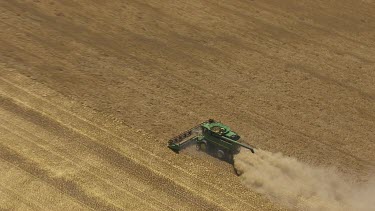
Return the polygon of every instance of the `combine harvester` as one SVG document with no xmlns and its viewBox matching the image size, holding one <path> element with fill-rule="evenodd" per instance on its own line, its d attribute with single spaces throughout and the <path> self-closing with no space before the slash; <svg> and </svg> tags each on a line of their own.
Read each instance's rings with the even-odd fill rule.
<svg viewBox="0 0 375 211">
<path fill-rule="evenodd" d="M 184 148 L 193 144 L 197 145 L 196 146 L 197 150 L 203 151 L 207 153 L 215 156 L 222 160 L 228 161 L 229 163 L 233 163 L 233 155 L 239 153 L 241 147 L 248 149 L 254 154 L 254 149 L 250 146 L 239 142 L 240 136 L 225 125 L 212 119 L 210 119 L 179 135 L 169 140 L 168 147 L 177 153 Z"/>
</svg>

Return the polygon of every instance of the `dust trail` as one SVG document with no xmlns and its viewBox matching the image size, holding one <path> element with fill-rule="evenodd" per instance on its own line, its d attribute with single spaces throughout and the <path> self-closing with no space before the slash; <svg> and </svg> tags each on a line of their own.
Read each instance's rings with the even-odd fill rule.
<svg viewBox="0 0 375 211">
<path fill-rule="evenodd" d="M 295 159 L 285 156 L 280 153 L 273 153 L 261 150 L 257 150 L 255 155 L 244 150 L 235 157 L 235 168 L 242 173 L 240 177 L 245 185 L 254 190 L 290 208 L 313 211 L 320 210 L 329 210 L 333 211 L 344 210 L 368 211 L 375 210 L 375 180 L 370 181 L 365 184 L 357 184 L 349 182 L 351 180 L 344 177 L 333 169 L 310 166 Z"/>
</svg>

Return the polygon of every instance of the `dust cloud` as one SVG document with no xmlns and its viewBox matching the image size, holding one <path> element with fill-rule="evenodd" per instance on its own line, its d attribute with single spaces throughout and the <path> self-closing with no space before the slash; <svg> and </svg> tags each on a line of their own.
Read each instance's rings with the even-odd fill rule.
<svg viewBox="0 0 375 211">
<path fill-rule="evenodd" d="M 335 211 L 347 210 L 366 211 L 375 210 L 375 180 L 369 181 L 364 184 L 356 184 L 333 169 L 316 167 L 303 163 L 293 158 L 285 156 L 280 153 L 273 153 L 261 150 L 257 150 L 255 154 L 250 153 L 243 149 L 235 158 L 235 167 L 241 175 L 242 182 L 250 188 L 266 196 L 272 200 L 278 202 L 291 209 L 312 211 L 323 210 Z"/>
</svg>

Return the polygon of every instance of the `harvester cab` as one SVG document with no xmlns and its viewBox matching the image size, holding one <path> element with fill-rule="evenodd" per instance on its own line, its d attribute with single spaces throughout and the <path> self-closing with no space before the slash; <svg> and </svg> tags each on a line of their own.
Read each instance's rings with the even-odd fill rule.
<svg viewBox="0 0 375 211">
<path fill-rule="evenodd" d="M 177 153 L 184 148 L 194 144 L 196 145 L 196 149 L 218 157 L 220 159 L 225 160 L 231 163 L 233 162 L 233 155 L 239 153 L 241 147 L 248 149 L 254 154 L 254 148 L 246 144 L 240 142 L 240 136 L 235 132 L 231 130 L 228 126 L 221 123 L 212 119 L 210 119 L 192 128 L 169 140 L 168 147 Z"/>
</svg>

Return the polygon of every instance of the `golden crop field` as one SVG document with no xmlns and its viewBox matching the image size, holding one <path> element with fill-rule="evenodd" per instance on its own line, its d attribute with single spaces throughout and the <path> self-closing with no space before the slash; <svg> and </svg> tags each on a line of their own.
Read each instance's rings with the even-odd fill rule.
<svg viewBox="0 0 375 211">
<path fill-rule="evenodd" d="M 221 120 L 242 135 L 247 142 L 259 148 L 273 152 L 279 152 L 313 165 L 335 167 L 358 182 L 367 180 L 375 165 L 375 2 L 371 0 L 316 0 L 250 1 L 232 0 L 206 1 L 74 0 L 59 1 L 47 0 L 1 0 L 0 8 L 0 210 L 283 210 L 287 208 L 244 186 L 234 173 L 232 166 L 213 157 L 186 151 L 176 155 L 166 147 L 168 139 L 209 118 Z"/>
</svg>

